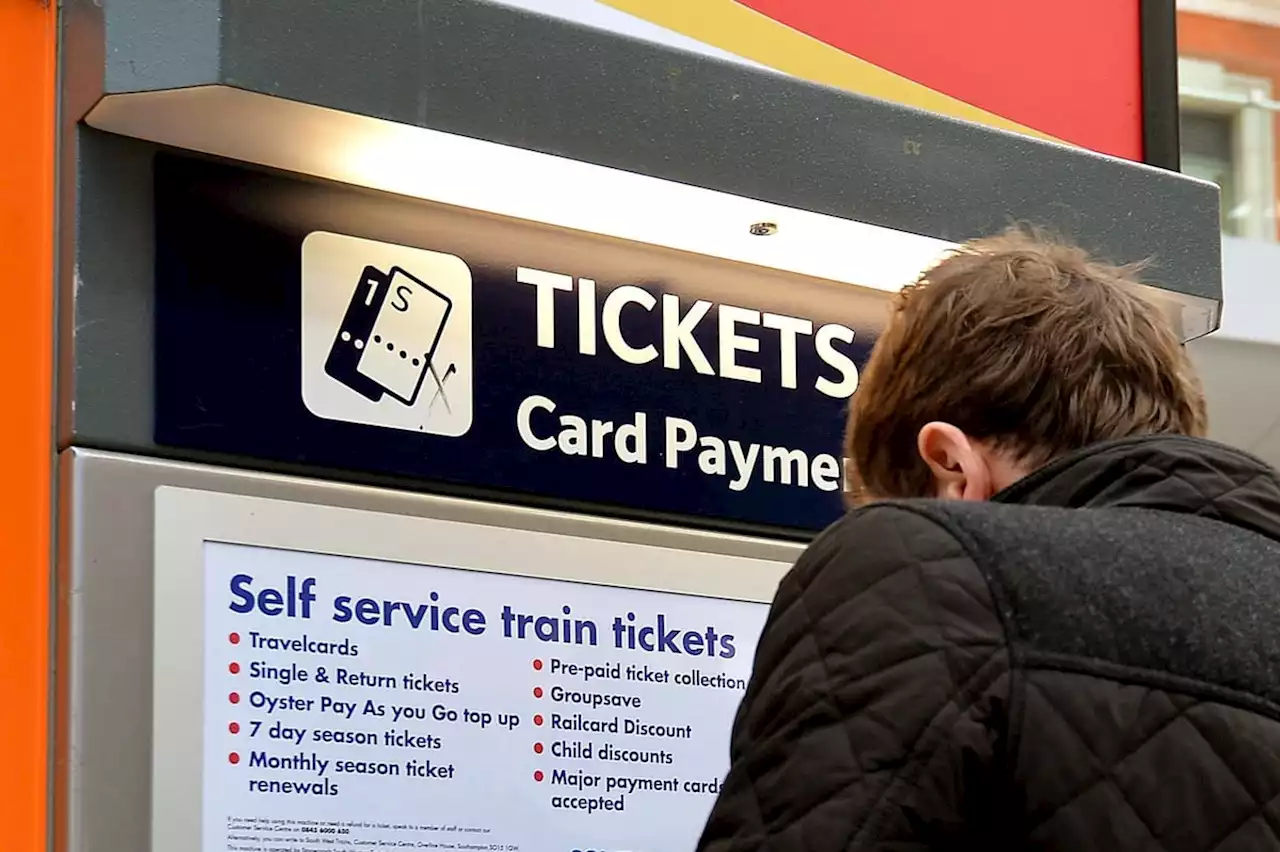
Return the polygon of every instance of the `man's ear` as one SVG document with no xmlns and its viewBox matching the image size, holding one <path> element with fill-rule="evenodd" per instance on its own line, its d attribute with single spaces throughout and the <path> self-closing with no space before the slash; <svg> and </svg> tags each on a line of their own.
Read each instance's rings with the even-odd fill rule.
<svg viewBox="0 0 1280 852">
<path fill-rule="evenodd" d="M 943 499 L 980 501 L 988 499 L 997 490 L 993 486 L 993 476 L 986 453 L 959 428 L 944 422 L 929 422 L 921 428 L 917 437 L 918 452 L 931 471 L 935 480 L 934 496 Z"/>
</svg>

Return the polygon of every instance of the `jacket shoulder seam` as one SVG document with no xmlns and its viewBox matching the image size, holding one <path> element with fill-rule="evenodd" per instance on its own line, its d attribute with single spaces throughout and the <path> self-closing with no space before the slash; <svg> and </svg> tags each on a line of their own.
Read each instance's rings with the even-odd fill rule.
<svg viewBox="0 0 1280 852">
<path fill-rule="evenodd" d="M 1011 649 L 1020 640 L 1011 616 L 1012 609 L 1000 579 L 989 559 L 968 532 L 944 513 L 931 512 L 919 505 L 903 502 L 887 501 L 870 507 L 863 511 L 892 508 L 917 516 L 939 528 L 956 542 L 974 565 L 991 595 L 993 606 L 1006 644 Z"/>
<path fill-rule="evenodd" d="M 1258 714 L 1280 722 L 1280 704 L 1252 693 L 1202 680 L 1150 669 L 1126 665 L 1089 657 L 1025 648 L 1020 651 L 1026 670 L 1054 671 L 1097 677 L 1124 684 L 1141 686 L 1212 702 Z"/>
<path fill-rule="evenodd" d="M 1007 707 L 997 760 L 1005 767 L 1007 773 L 1015 763 L 1019 752 L 1025 712 L 1026 700 L 1020 680 L 1020 671 L 1024 665 L 1022 657 L 1023 645 L 1014 622 L 1012 604 L 991 559 L 964 528 L 944 512 L 932 512 L 920 504 L 894 501 L 886 504 L 915 515 L 935 525 L 956 541 L 973 564 L 986 585 L 1004 641 L 1009 677 L 1005 696 Z"/>
</svg>

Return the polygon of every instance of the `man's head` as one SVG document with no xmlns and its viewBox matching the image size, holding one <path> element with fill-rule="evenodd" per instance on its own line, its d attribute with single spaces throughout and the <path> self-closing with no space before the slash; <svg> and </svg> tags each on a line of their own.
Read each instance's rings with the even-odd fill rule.
<svg viewBox="0 0 1280 852">
<path fill-rule="evenodd" d="M 917 497 L 984 500 L 1059 455 L 1105 440 L 1149 434 L 1204 435 L 1207 412 L 1199 383 L 1178 338 L 1159 309 L 1135 294 L 1135 270 L 1094 262 L 1081 250 L 1020 229 L 968 244 L 930 270 L 897 297 L 890 322 L 874 348 L 851 405 L 846 450 L 856 500 Z"/>
</svg>

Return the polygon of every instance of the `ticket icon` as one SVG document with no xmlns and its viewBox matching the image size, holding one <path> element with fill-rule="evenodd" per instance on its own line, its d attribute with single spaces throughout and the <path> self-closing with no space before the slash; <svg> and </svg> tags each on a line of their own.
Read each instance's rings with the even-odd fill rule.
<svg viewBox="0 0 1280 852">
<path fill-rule="evenodd" d="M 332 378 L 374 402 L 380 401 L 385 394 L 409 407 L 416 404 L 428 377 L 433 379 L 434 397 L 448 404 L 443 385 L 456 370 L 456 365 L 447 365 L 443 377 L 434 363 L 437 347 L 453 309 L 453 302 L 447 295 L 400 267 L 393 267 L 385 272 L 374 266 L 366 266 L 349 302 L 325 363 L 325 372 Z"/>
<path fill-rule="evenodd" d="M 302 402 L 310 413 L 322 419 L 445 437 L 460 437 L 471 429 L 474 411 L 473 273 L 464 259 L 451 253 L 316 230 L 305 237 L 301 245 L 300 316 L 300 378 Z"/>
</svg>

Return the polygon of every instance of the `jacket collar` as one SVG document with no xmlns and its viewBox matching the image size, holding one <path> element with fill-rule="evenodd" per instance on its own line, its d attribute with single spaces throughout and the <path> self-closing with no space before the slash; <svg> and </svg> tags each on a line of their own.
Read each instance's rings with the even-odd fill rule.
<svg viewBox="0 0 1280 852">
<path fill-rule="evenodd" d="M 1179 436 L 1148 436 L 1100 443 L 1058 458 L 992 497 L 993 502 L 1084 508 L 1118 507 L 1143 508 L 1199 515 L 1249 529 L 1280 542 L 1280 475 L 1264 462 L 1244 452 L 1208 440 Z"/>
</svg>

